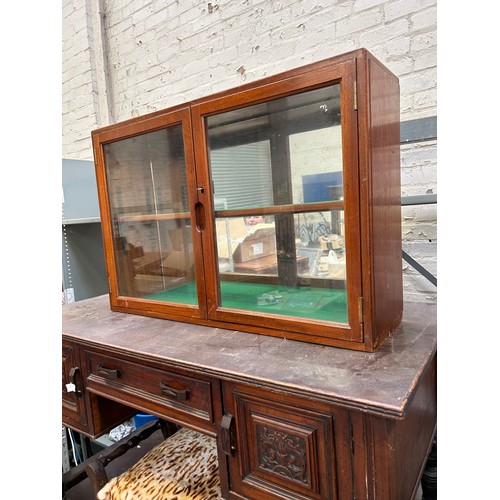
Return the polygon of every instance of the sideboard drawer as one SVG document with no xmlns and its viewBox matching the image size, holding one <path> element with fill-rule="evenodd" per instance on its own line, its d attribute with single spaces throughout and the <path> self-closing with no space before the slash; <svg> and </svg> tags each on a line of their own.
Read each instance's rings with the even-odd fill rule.
<svg viewBox="0 0 500 500">
<path fill-rule="evenodd" d="M 165 413 L 169 415 L 183 414 L 208 422 L 213 422 L 211 382 L 182 374 L 176 371 L 157 368 L 145 363 L 140 363 L 96 352 L 86 351 L 87 375 L 87 385 L 90 391 L 97 393 L 109 394 L 119 398 L 121 394 L 126 401 L 137 401 L 137 405 L 142 407 L 154 413 Z M 166 408 L 166 412 L 161 411 Z"/>
</svg>

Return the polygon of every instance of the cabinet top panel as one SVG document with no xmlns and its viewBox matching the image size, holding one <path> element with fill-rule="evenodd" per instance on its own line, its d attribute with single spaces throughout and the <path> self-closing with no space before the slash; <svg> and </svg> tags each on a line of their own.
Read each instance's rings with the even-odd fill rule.
<svg viewBox="0 0 500 500">
<path fill-rule="evenodd" d="M 421 377 L 429 365 L 436 350 L 436 305 L 405 302 L 403 322 L 375 353 L 368 353 L 210 327 L 110 311 L 108 296 L 99 296 L 63 306 L 62 327 L 64 337 L 86 344 L 162 361 L 167 365 L 186 367 L 207 374 L 230 380 L 258 382 L 271 389 L 281 389 L 337 404 L 348 402 L 349 406 L 373 413 L 397 417 L 403 416 Z"/>
</svg>

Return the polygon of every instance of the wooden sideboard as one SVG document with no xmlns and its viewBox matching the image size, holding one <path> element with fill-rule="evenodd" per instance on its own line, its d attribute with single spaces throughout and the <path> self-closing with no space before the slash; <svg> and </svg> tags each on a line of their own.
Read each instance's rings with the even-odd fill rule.
<svg viewBox="0 0 500 500">
<path fill-rule="evenodd" d="M 436 431 L 436 306 L 427 304 L 405 303 L 402 323 L 374 354 L 247 333 L 110 311 L 108 295 L 63 305 L 63 424 L 90 437 L 101 435 L 139 409 L 217 438 L 220 475 L 224 499 L 359 499 L 404 500 L 414 498 Z M 74 391 L 66 392 L 67 383 L 74 384 Z"/>
</svg>

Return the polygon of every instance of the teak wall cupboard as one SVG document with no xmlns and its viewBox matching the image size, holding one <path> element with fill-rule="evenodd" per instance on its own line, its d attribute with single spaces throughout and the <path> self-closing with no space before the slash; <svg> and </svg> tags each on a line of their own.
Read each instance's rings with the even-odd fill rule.
<svg viewBox="0 0 500 500">
<path fill-rule="evenodd" d="M 97 130 L 92 135 L 112 310 L 250 332 L 365 351 L 374 351 L 399 323 L 402 315 L 402 292 L 399 121 L 399 80 L 367 51 L 362 49 Z"/>
</svg>

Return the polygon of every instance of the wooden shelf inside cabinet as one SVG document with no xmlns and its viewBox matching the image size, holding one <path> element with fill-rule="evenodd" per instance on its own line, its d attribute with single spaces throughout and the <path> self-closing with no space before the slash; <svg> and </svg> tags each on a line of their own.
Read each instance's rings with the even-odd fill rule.
<svg viewBox="0 0 500 500">
<path fill-rule="evenodd" d="M 190 219 L 190 212 L 183 212 L 181 213 L 152 214 L 138 215 L 129 215 L 121 216 L 117 219 L 121 222 L 147 222 L 167 220 Z"/>
<path fill-rule="evenodd" d="M 402 313 L 402 266 L 399 137 L 399 79 L 363 48 L 170 108 L 96 130 L 92 133 L 106 260 L 110 282 L 110 303 L 113 310 L 218 327 L 236 328 L 254 333 L 371 352 L 399 325 Z M 146 263 L 133 260 L 147 255 Z"/>
<path fill-rule="evenodd" d="M 259 215 L 263 216 L 268 215 L 277 215 L 287 213 L 303 213 L 325 211 L 339 209 L 343 209 L 343 203 L 338 201 L 333 202 L 304 204 L 288 205 L 281 205 L 274 207 L 265 207 L 225 210 L 219 210 L 215 211 L 216 218 L 233 217 L 241 217 L 255 215 Z"/>
</svg>

